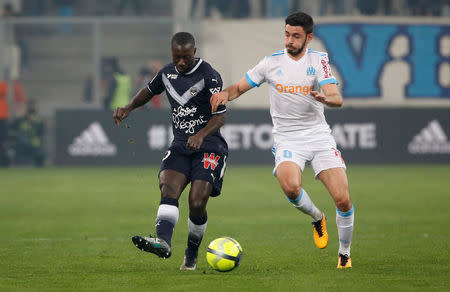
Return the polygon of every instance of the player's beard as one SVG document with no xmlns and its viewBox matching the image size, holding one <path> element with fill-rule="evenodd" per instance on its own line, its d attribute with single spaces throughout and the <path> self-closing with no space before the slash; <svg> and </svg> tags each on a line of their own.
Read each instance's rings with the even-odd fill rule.
<svg viewBox="0 0 450 292">
<path fill-rule="evenodd" d="M 296 57 L 302 53 L 305 48 L 306 44 L 306 40 L 307 40 L 306 38 L 302 46 L 302 47 L 297 50 L 294 51 L 294 50 L 287 48 L 286 48 L 288 53 L 289 53 L 291 56 Z"/>
</svg>

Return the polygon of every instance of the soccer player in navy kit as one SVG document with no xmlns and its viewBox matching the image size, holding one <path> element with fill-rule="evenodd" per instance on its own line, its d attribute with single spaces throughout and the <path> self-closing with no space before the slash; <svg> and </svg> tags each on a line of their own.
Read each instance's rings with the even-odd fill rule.
<svg viewBox="0 0 450 292">
<path fill-rule="evenodd" d="M 151 80 L 146 88 L 141 89 L 127 106 L 115 110 L 113 118 L 116 125 L 128 116 L 131 111 L 145 104 L 154 96 L 160 94 L 165 90 L 171 106 L 174 139 L 171 145 L 163 157 L 159 177 L 159 184 L 161 192 L 161 199 L 156 218 L 156 237 L 133 236 L 132 240 L 136 247 L 144 251 L 153 253 L 162 258 L 168 258 L 171 254 L 171 240 L 173 231 L 179 216 L 178 201 L 181 194 L 187 185 L 191 183 L 189 198 L 188 240 L 183 263 L 179 269 L 186 270 L 196 270 L 198 250 L 207 225 L 207 216 L 206 205 L 210 196 L 218 196 L 221 190 L 228 152 L 228 145 L 218 130 L 225 124 L 226 110 L 225 106 L 220 106 L 215 112 L 211 112 L 210 98 L 213 93 L 220 92 L 222 88 L 221 76 L 207 63 L 199 58 L 195 58 L 196 51 L 194 37 L 188 32 L 179 32 L 172 37 L 171 46 L 173 63 L 168 64 Z"/>
</svg>

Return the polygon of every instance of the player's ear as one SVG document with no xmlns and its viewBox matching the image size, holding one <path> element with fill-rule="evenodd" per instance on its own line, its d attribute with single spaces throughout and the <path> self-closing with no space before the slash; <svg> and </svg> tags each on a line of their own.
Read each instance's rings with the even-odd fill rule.
<svg viewBox="0 0 450 292">
<path fill-rule="evenodd" d="M 196 54 L 197 48 L 194 48 L 194 56 Z"/>
<path fill-rule="evenodd" d="M 314 37 L 313 33 L 309 33 L 308 35 L 307 33 L 307 39 L 309 43 L 313 38 Z"/>
</svg>

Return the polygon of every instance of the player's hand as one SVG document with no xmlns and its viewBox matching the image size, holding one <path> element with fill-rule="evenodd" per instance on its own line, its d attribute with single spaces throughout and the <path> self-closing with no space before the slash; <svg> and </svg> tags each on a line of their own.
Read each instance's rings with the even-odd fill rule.
<svg viewBox="0 0 450 292">
<path fill-rule="evenodd" d="M 224 91 L 221 91 L 221 92 L 213 94 L 210 99 L 210 101 L 212 108 L 212 112 L 218 111 L 217 110 L 218 106 L 221 105 L 225 105 L 228 101 L 228 92 Z"/>
<path fill-rule="evenodd" d="M 189 137 L 186 146 L 187 148 L 194 151 L 199 150 L 203 142 L 204 138 L 203 136 L 197 133 L 197 134 L 194 135 Z"/>
<path fill-rule="evenodd" d="M 327 97 L 319 92 L 317 91 L 311 91 L 311 94 L 315 100 L 320 102 L 324 104 L 327 104 Z"/>
<path fill-rule="evenodd" d="M 128 116 L 131 111 L 131 110 L 125 107 L 122 108 L 118 107 L 120 108 L 116 108 L 115 112 L 114 110 L 113 118 L 115 125 L 118 126 L 122 120 L 123 120 Z"/>
</svg>

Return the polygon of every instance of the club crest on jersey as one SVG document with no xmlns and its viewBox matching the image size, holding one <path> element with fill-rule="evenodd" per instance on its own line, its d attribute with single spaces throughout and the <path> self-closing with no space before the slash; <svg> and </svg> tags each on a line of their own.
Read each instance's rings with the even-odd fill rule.
<svg viewBox="0 0 450 292">
<path fill-rule="evenodd" d="M 179 74 L 167 74 L 167 78 L 170 79 L 177 79 L 178 75 Z"/>
<path fill-rule="evenodd" d="M 306 71 L 307 72 L 307 76 L 314 76 L 316 73 L 315 69 L 313 68 L 315 67 L 309 66 Z"/>
<path fill-rule="evenodd" d="M 193 86 L 190 90 L 191 97 L 192 96 L 196 96 L 198 92 L 198 89 L 194 87 Z"/>
<path fill-rule="evenodd" d="M 217 167 L 220 156 L 215 155 L 215 153 L 204 153 L 204 157 L 202 160 L 205 169 L 211 168 L 211 170 L 215 170 L 216 166 Z"/>
</svg>

